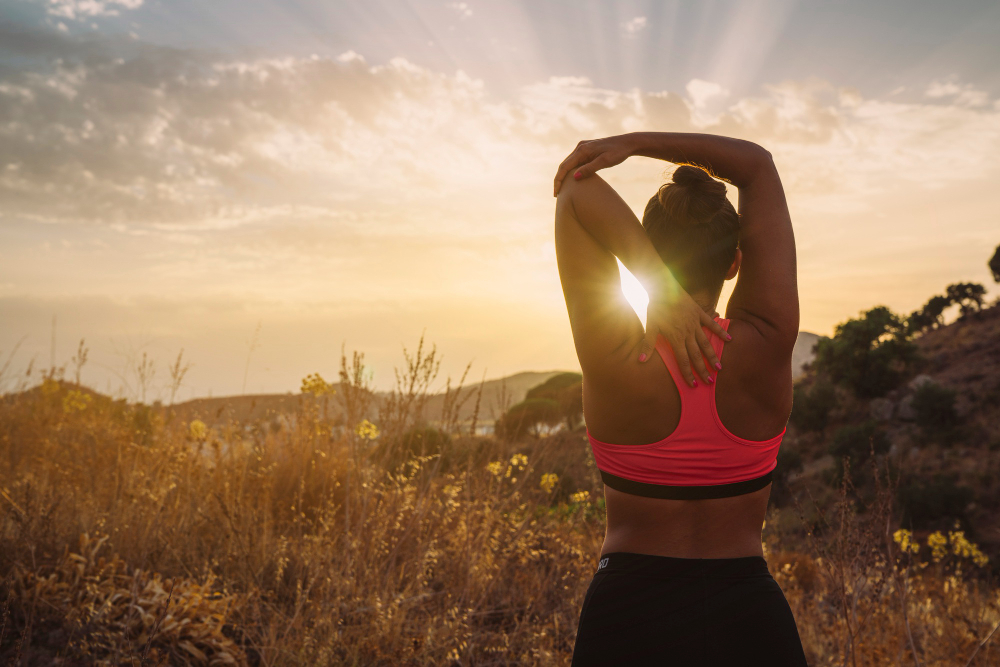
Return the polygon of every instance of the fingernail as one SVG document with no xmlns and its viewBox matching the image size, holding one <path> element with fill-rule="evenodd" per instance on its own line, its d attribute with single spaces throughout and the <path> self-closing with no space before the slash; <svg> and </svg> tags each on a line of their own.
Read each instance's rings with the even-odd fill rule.
<svg viewBox="0 0 1000 667">
<path fill-rule="evenodd" d="M 715 381 L 713 376 L 709 376 L 708 378 L 708 382 L 710 383 L 714 383 Z"/>
<path fill-rule="evenodd" d="M 720 362 L 716 362 L 718 363 L 715 363 L 715 368 L 720 371 L 722 370 L 722 366 Z"/>
<path fill-rule="evenodd" d="M 726 339 L 727 341 L 731 341 L 732 340 L 732 336 L 727 333 L 726 335 Z"/>
<path fill-rule="evenodd" d="M 574 174 L 574 178 L 578 180 L 580 179 L 582 175 L 580 171 L 578 171 Z"/>
<path fill-rule="evenodd" d="M 695 388 L 698 387 L 698 383 L 697 380 L 694 380 L 692 386 L 693 387 Z"/>
<path fill-rule="evenodd" d="M 641 353 L 639 356 L 639 361 L 641 362 L 645 362 L 647 358 L 647 356 L 645 353 Z"/>
</svg>

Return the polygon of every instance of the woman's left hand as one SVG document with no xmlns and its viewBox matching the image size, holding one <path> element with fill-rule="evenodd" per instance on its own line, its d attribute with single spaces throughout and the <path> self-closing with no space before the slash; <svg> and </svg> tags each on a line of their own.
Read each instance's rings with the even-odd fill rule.
<svg viewBox="0 0 1000 667">
<path fill-rule="evenodd" d="M 664 273 L 650 294 L 644 340 L 641 347 L 639 361 L 646 362 L 652 355 L 658 335 L 663 335 L 673 350 L 679 368 L 689 386 L 697 386 L 694 371 L 708 384 L 714 383 L 714 372 L 721 369 L 721 364 L 711 344 L 702 327 L 706 327 L 725 340 L 731 340 L 731 336 L 713 318 L 695 302 L 664 266 Z M 711 371 L 706 367 L 705 358 L 715 370 Z"/>
<path fill-rule="evenodd" d="M 580 141 L 572 153 L 560 164 L 554 179 L 554 196 L 557 196 L 564 180 L 573 172 L 573 177 L 577 180 L 585 178 L 599 170 L 615 166 L 634 154 L 635 142 L 627 134 L 592 140 Z"/>
</svg>

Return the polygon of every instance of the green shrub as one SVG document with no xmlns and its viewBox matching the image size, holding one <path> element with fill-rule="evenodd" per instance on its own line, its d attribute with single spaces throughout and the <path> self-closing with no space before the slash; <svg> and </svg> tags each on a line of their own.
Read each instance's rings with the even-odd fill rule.
<svg viewBox="0 0 1000 667">
<path fill-rule="evenodd" d="M 559 424 L 563 419 L 562 407 L 559 402 L 550 398 L 529 398 L 511 407 L 497 422 L 495 428 L 497 435 L 507 440 L 515 440 L 529 433 L 537 435 L 540 426 L 553 426 Z"/>
<path fill-rule="evenodd" d="M 836 406 L 836 394 L 834 386 L 829 382 L 821 379 L 816 382 L 810 390 L 800 384 L 795 387 L 793 394 L 793 405 L 790 420 L 797 429 L 804 431 L 821 431 L 825 429 L 830 411 Z"/>
<path fill-rule="evenodd" d="M 448 465 L 451 451 L 451 436 L 445 432 L 430 426 L 425 425 L 412 428 L 402 434 L 398 439 L 380 444 L 379 457 L 387 469 L 393 470 L 413 459 L 421 457 L 438 456 L 442 458 L 441 470 L 446 470 Z"/>
<path fill-rule="evenodd" d="M 908 339 L 911 333 L 906 323 L 897 315 L 884 306 L 879 306 L 861 314 L 861 318 L 849 320 L 837 326 L 834 337 L 817 341 L 816 356 L 813 366 L 817 371 L 851 388 L 858 397 L 871 398 L 881 396 L 899 385 L 917 355 L 916 345 Z"/>
<path fill-rule="evenodd" d="M 873 452 L 876 456 L 888 452 L 890 444 L 887 434 L 872 419 L 859 425 L 852 425 L 841 427 L 835 432 L 828 449 L 829 453 L 836 458 L 836 466 L 833 480 L 837 483 L 842 482 L 844 471 L 844 459 L 848 460 L 851 471 L 852 481 L 857 484 L 866 477 L 864 470 L 864 464 L 870 459 Z"/>
<path fill-rule="evenodd" d="M 951 440 L 950 436 L 954 436 L 960 422 L 959 417 L 955 409 L 956 391 L 931 382 L 927 382 L 919 387 L 914 393 L 911 404 L 916 415 L 916 423 L 928 436 L 941 436 Z"/>
<path fill-rule="evenodd" d="M 775 506 L 783 506 L 788 504 L 791 499 L 791 495 L 788 488 L 788 479 L 790 475 L 803 469 L 803 460 L 800 450 L 795 446 L 788 443 L 783 443 L 779 450 L 776 467 L 774 471 L 771 501 Z"/>
<path fill-rule="evenodd" d="M 582 418 L 583 409 L 582 394 L 582 375 L 578 373 L 568 372 L 558 374 L 541 384 L 529 390 L 526 395 L 526 399 L 549 399 L 558 403 L 560 416 L 570 430 L 576 427 Z"/>
<path fill-rule="evenodd" d="M 902 520 L 904 525 L 908 525 L 916 529 L 932 529 L 950 525 L 955 520 L 964 520 L 966 508 L 975 496 L 970 488 L 958 484 L 954 476 L 936 475 L 930 479 L 912 479 L 900 484 L 898 494 L 903 513 Z"/>
</svg>

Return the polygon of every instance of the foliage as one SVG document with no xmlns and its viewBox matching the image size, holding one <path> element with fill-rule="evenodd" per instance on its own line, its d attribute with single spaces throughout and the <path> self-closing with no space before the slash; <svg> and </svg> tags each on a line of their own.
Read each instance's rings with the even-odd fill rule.
<svg viewBox="0 0 1000 667">
<path fill-rule="evenodd" d="M 873 454 L 877 456 L 887 452 L 890 444 L 887 434 L 878 425 L 873 419 L 858 425 L 847 425 L 840 428 L 835 432 L 829 446 L 829 453 L 836 458 L 836 465 L 834 477 L 835 482 L 839 484 L 845 472 L 845 458 L 852 473 L 853 483 L 857 483 L 866 472 L 864 464 L 868 462 Z"/>
<path fill-rule="evenodd" d="M 943 437 L 948 442 L 955 435 L 960 424 L 960 420 L 955 408 L 956 398 L 956 392 L 952 389 L 944 387 L 933 382 L 926 382 L 918 387 L 913 395 L 911 404 L 916 416 L 916 422 L 924 431 L 927 435 Z"/>
<path fill-rule="evenodd" d="M 966 316 L 971 313 L 978 312 L 982 309 L 985 293 L 985 289 L 983 285 L 976 283 L 958 283 L 947 286 L 946 291 L 946 295 L 951 302 L 960 306 L 960 311 L 962 316 Z"/>
<path fill-rule="evenodd" d="M 819 340 L 816 346 L 816 357 L 812 367 L 834 380 L 849 387 L 861 398 L 871 398 L 880 396 L 899 385 L 916 356 L 916 347 L 909 339 L 908 328 L 900 317 L 884 306 L 879 306 L 860 314 L 859 318 L 849 320 L 837 326 L 833 337 Z"/>
<path fill-rule="evenodd" d="M 913 312 L 907 319 L 907 331 L 910 335 L 927 331 L 941 325 L 943 321 L 943 312 L 952 305 L 958 304 L 963 317 L 982 309 L 985 293 L 983 285 L 976 283 L 956 283 L 946 286 L 946 295 L 935 295 L 919 310 Z"/>
<path fill-rule="evenodd" d="M 935 295 L 929 299 L 927 303 L 919 310 L 912 313 L 909 317 L 907 323 L 909 333 L 913 334 L 926 331 L 942 324 L 943 322 L 943 313 L 952 303 L 948 297 L 940 295 Z"/>
<path fill-rule="evenodd" d="M 513 440 L 521 438 L 529 434 L 538 435 L 540 426 L 554 426 L 562 422 L 564 415 L 563 408 L 558 401 L 550 398 L 528 398 L 512 407 L 496 422 L 495 428 L 497 435 L 508 440 Z"/>
<path fill-rule="evenodd" d="M 576 427 L 582 418 L 583 411 L 582 394 L 582 374 L 569 372 L 557 374 L 545 382 L 529 390 L 526 395 L 526 399 L 549 399 L 555 401 L 559 404 L 559 412 L 567 428 L 571 430 Z"/>
<path fill-rule="evenodd" d="M 807 432 L 812 431 L 823 431 L 827 425 L 829 413 L 837 404 L 836 390 L 832 384 L 824 378 L 820 378 L 809 389 L 801 383 L 796 384 L 793 393 L 793 405 L 790 420 L 797 429 Z"/>
<path fill-rule="evenodd" d="M 560 665 L 570 660 L 579 612 L 605 533 L 602 487 L 580 435 L 563 429 L 550 436 L 513 442 L 430 430 L 412 407 L 423 398 L 413 394 L 407 418 L 392 429 L 363 413 L 340 429 L 303 399 L 289 419 L 222 423 L 174 420 L 152 410 L 145 445 L 136 437 L 135 416 L 148 410 L 55 381 L 36 390 L 0 397 L 0 664 L 381 665 L 468 664 Z M 993 664 L 997 651 L 980 644 L 1000 618 L 997 596 L 982 575 L 984 554 L 960 530 L 943 526 L 939 537 L 910 534 L 904 550 L 879 494 L 860 510 L 845 496 L 822 519 L 782 534 L 767 532 L 767 559 L 794 613 L 811 664 L 955 664 L 957 656 L 978 666 Z M 384 439 L 409 444 L 413 452 L 447 450 L 455 463 L 446 471 L 436 458 L 418 455 L 391 469 L 378 455 Z M 780 469 L 796 470 L 796 449 L 784 447 Z M 348 370 L 348 381 L 360 388 L 367 375 Z M 335 401 L 350 393 L 341 381 Z"/>
<path fill-rule="evenodd" d="M 1000 283 L 1000 247 L 999 245 L 988 263 L 988 265 L 994 278 L 995 282 Z"/>
<path fill-rule="evenodd" d="M 959 485 L 955 476 L 940 474 L 928 479 L 911 479 L 901 484 L 899 490 L 899 498 L 903 513 L 902 522 L 906 525 L 910 525 L 914 528 L 933 528 L 965 516 L 966 508 L 974 496 L 970 487 Z"/>
</svg>

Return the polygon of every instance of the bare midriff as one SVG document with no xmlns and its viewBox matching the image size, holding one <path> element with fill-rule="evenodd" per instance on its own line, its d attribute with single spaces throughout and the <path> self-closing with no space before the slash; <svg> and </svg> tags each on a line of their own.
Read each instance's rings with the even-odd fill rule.
<svg viewBox="0 0 1000 667">
<path fill-rule="evenodd" d="M 749 494 L 734 497 L 698 500 L 673 500 L 649 498 L 627 494 L 605 486 L 607 514 L 607 531 L 601 554 L 624 552 L 683 558 L 734 558 L 763 555 L 761 536 L 770 490 L 769 486 Z"/>
</svg>

